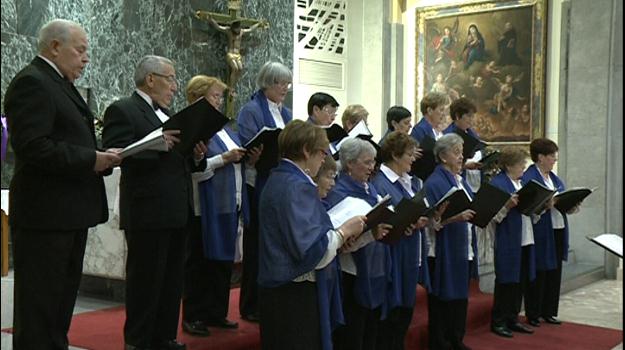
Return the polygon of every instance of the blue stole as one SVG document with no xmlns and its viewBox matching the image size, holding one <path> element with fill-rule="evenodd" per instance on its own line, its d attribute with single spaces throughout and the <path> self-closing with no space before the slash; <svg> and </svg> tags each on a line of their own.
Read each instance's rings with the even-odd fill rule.
<svg viewBox="0 0 625 350">
<path fill-rule="evenodd" d="M 435 140 L 435 135 L 433 129 L 433 127 L 424 116 L 413 128 L 410 135 L 420 143 L 421 143 L 425 136 L 428 136 Z"/>
<path fill-rule="evenodd" d="M 557 259 L 555 253 L 555 242 L 550 210 L 546 210 L 541 216 L 539 221 L 533 225 L 536 256 L 536 269 L 540 271 L 551 270 L 557 268 Z M 522 177 L 523 183 L 529 182 L 533 179 L 546 186 L 542 176 L 537 166 L 533 163 L 525 172 Z M 565 262 L 568 258 L 569 238 L 567 214 L 562 214 L 564 219 L 565 229 L 564 227 L 563 252 L 563 259 Z M 565 190 L 564 183 L 551 171 L 549 175 L 557 191 L 561 192 Z"/>
<path fill-rule="evenodd" d="M 452 133 L 457 131 L 455 130 L 459 130 L 463 132 L 465 132 L 464 131 L 458 128 L 455 123 L 452 122 L 445 130 L 444 128 L 443 134 L 447 134 Z M 479 136 L 478 135 L 472 128 L 468 128 L 466 131 L 467 134 L 479 140 Z"/>
<path fill-rule="evenodd" d="M 198 184 L 198 188 L 201 212 L 201 219 L 202 241 L 204 254 L 207 259 L 223 261 L 233 261 L 235 256 L 237 232 L 239 216 L 236 200 L 236 189 L 234 164 L 230 163 L 216 169 L 213 177 Z M 242 186 L 241 211 L 245 225 L 249 222 L 249 208 L 245 186 L 245 165 L 241 163 Z M 228 151 L 227 145 L 216 135 L 208 143 L 208 158 Z M 228 127 L 223 128 L 236 144 L 240 146 L 238 135 Z"/>
<path fill-rule="evenodd" d="M 444 225 L 442 229 L 435 234 L 436 243 L 435 248 L 436 261 L 434 275 L 431 275 L 431 293 L 444 300 L 468 299 L 469 278 L 478 278 L 477 268 L 478 264 L 477 241 L 475 230 L 471 230 L 472 239 L 473 259 L 472 264 L 469 264 L 468 255 L 468 238 L 466 232 L 468 222 L 457 222 Z M 457 185 L 454 175 L 439 164 L 434 171 L 424 183 L 427 199 L 432 205 L 445 195 L 452 187 Z M 463 185 L 471 197 L 470 188 L 463 178 Z"/>
<path fill-rule="evenodd" d="M 240 140 L 243 145 L 253 138 L 264 126 L 273 128 L 277 126 L 269 109 L 269 105 L 266 97 L 262 90 L 258 90 L 252 95 L 251 100 L 242 107 L 237 117 L 237 122 Z M 256 179 L 255 188 L 255 196 L 254 201 L 258 202 L 262 190 L 267 180 L 267 176 L 262 174 L 258 174 Z M 281 115 L 285 125 L 292 120 L 292 116 L 291 111 L 284 105 L 281 109 Z"/>
<path fill-rule="evenodd" d="M 266 288 L 274 288 L 291 282 L 297 277 L 311 271 L 315 271 L 323 349 L 331 349 L 331 328 L 343 322 L 341 309 L 336 307 L 340 304 L 340 289 L 336 262 L 334 261 L 321 270 L 314 270 L 327 250 L 328 242 L 327 232 L 334 228 L 320 199 L 316 187 L 297 166 L 282 159 L 278 166 L 272 170 L 261 196 L 262 205 L 259 210 L 259 267 L 258 284 Z"/>
<path fill-rule="evenodd" d="M 388 246 L 378 241 L 374 241 L 354 252 L 351 253 L 357 269 L 357 273 L 354 291 L 356 300 L 361 306 L 369 309 L 373 309 L 382 306 L 382 317 L 384 318 L 386 314 L 386 294 L 390 281 L 391 264 L 390 251 Z M 362 183 L 358 183 L 350 176 L 343 172 L 341 172 L 332 191 L 328 194 L 327 200 L 331 207 L 337 204 L 346 197 L 353 197 L 362 199 L 372 206 L 376 205 L 378 194 L 375 187 L 369 182 L 369 193 L 366 192 Z"/>
<path fill-rule="evenodd" d="M 520 278 L 522 251 L 522 215 L 516 207 L 509 210 L 507 215 L 500 223 L 496 225 L 495 242 L 495 270 L 497 283 L 520 283 Z M 491 184 L 500 189 L 508 193 L 513 194 L 516 190 L 512 182 L 506 173 L 502 171 L 491 180 Z M 535 268 L 534 245 L 529 245 L 528 267 L 529 277 L 530 281 L 535 279 Z"/>
<path fill-rule="evenodd" d="M 417 283 L 421 282 L 427 290 L 429 287 L 429 277 L 427 263 L 427 242 L 423 230 L 415 230 L 411 236 L 402 235 L 400 241 L 390 246 L 390 252 L 392 261 L 391 278 L 391 286 L 388 292 L 388 297 L 389 311 L 396 307 L 414 307 L 416 300 L 416 291 Z M 411 198 L 410 194 L 405 190 L 398 180 L 393 184 L 381 170 L 372 181 L 381 196 L 390 195 L 392 203 L 395 207 L 404 198 Z M 420 188 L 414 185 L 418 184 L 413 182 L 411 187 L 416 194 Z M 419 238 L 421 238 L 421 250 L 419 253 Z"/>
</svg>

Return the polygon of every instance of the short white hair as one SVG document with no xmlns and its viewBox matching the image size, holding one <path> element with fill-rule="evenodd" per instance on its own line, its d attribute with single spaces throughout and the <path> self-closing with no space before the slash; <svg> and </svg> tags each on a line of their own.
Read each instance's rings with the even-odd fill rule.
<svg viewBox="0 0 625 350">
<path fill-rule="evenodd" d="M 440 163 L 442 159 L 440 155 L 448 151 L 452 148 L 457 145 L 462 145 L 464 141 L 463 141 L 462 137 L 455 133 L 450 133 L 444 135 L 437 140 L 434 147 L 433 152 L 435 156 L 436 161 Z"/>
<path fill-rule="evenodd" d="M 276 84 L 288 81 L 288 82 L 292 82 L 292 73 L 290 69 L 283 64 L 279 62 L 273 62 L 271 61 L 264 64 L 260 70 L 257 76 L 256 81 L 257 88 L 263 91 Z"/>
<path fill-rule="evenodd" d="M 162 69 L 164 65 L 174 65 L 172 61 L 164 57 L 153 55 L 147 55 L 142 58 L 137 65 L 134 74 L 134 80 L 136 87 L 140 87 L 145 84 L 145 80 L 148 74 L 155 73 L 162 74 Z"/>
<path fill-rule="evenodd" d="M 77 29 L 83 32 L 85 32 L 81 25 L 71 20 L 59 19 L 54 19 L 45 24 L 39 31 L 38 42 L 38 49 L 40 53 L 46 50 L 54 40 L 64 43 L 70 39 L 72 29 Z"/>
<path fill-rule="evenodd" d="M 370 142 L 363 140 L 359 138 L 355 138 L 344 141 L 342 144 L 339 151 L 339 155 L 341 167 L 341 169 L 347 169 L 347 164 L 355 161 L 359 159 L 363 154 L 368 155 L 375 157 L 377 152 L 374 146 Z"/>
</svg>

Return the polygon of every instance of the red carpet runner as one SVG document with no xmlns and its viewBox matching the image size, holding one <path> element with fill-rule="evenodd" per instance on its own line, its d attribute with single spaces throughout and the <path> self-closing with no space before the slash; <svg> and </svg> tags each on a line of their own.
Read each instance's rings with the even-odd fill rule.
<svg viewBox="0 0 625 350">
<path fill-rule="evenodd" d="M 466 344 L 475 350 L 526 349 L 575 350 L 609 350 L 623 341 L 623 331 L 583 325 L 566 322 L 559 326 L 543 324 L 531 336 L 514 332 L 514 338 L 504 338 L 496 336 L 489 331 L 490 313 L 492 305 L 492 295 L 479 292 L 477 285 L 472 285 L 468 312 Z M 71 345 L 93 350 L 116 350 L 123 349 L 123 326 L 125 315 L 123 306 L 85 313 L 74 316 L 69 335 Z M 229 318 L 239 322 L 239 330 L 226 330 L 211 328 L 211 335 L 205 338 L 191 337 L 179 331 L 178 340 L 187 344 L 187 350 L 227 350 L 260 349 L 260 338 L 257 324 L 238 319 L 238 308 L 239 288 L 231 290 Z M 406 341 L 406 349 L 414 350 L 427 348 L 427 305 L 425 291 L 419 287 L 417 295 L 417 303 L 414 315 Z"/>
</svg>

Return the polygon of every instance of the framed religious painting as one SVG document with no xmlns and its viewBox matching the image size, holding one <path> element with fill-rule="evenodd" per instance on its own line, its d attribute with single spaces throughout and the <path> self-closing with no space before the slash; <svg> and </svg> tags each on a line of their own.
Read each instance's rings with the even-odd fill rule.
<svg viewBox="0 0 625 350">
<path fill-rule="evenodd" d="M 472 125 L 483 141 L 495 144 L 528 144 L 531 140 L 544 135 L 547 4 L 545 0 L 516 0 L 512 1 L 485 1 L 459 5 L 418 8 L 416 14 L 416 66 L 417 104 L 428 91 L 446 92 L 452 101 L 461 97 L 470 98 L 478 108 Z"/>
</svg>

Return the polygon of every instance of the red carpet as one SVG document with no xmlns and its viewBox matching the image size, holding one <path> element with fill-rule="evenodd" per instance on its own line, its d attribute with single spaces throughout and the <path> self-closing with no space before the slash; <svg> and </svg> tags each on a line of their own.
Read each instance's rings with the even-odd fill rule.
<svg viewBox="0 0 625 350">
<path fill-rule="evenodd" d="M 471 288 L 468 313 L 466 344 L 476 350 L 505 349 L 596 350 L 609 350 L 623 341 L 623 331 L 583 325 L 566 322 L 559 326 L 543 324 L 531 336 L 514 332 L 514 338 L 502 338 L 489 332 L 490 314 L 492 303 L 492 295 L 480 292 L 476 283 Z M 123 326 L 125 315 L 123 306 L 85 313 L 74 316 L 69 334 L 71 345 L 93 350 L 116 350 L 123 349 Z M 183 334 L 180 327 L 178 340 L 187 344 L 187 350 L 209 350 L 213 349 L 226 350 L 260 349 L 259 325 L 239 319 L 238 310 L 239 288 L 231 290 L 229 318 L 239 322 L 239 330 L 226 330 L 211 328 L 211 335 L 205 338 L 193 337 Z M 427 349 L 427 298 L 424 289 L 419 287 L 417 293 L 417 304 L 411 325 L 406 340 L 406 350 Z"/>
</svg>

